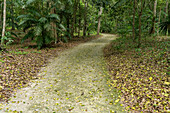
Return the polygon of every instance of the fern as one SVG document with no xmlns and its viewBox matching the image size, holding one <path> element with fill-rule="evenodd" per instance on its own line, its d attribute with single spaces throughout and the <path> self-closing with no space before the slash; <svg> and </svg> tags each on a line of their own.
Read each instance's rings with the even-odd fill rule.
<svg viewBox="0 0 170 113">
<path fill-rule="evenodd" d="M 28 15 L 21 15 L 17 17 L 17 19 L 24 18 L 29 18 L 31 16 L 27 14 Z"/>
<path fill-rule="evenodd" d="M 40 23 L 46 23 L 48 21 L 47 18 L 43 17 L 42 16 L 39 20 Z"/>
<path fill-rule="evenodd" d="M 60 25 L 58 26 L 64 30 L 66 30 L 66 29 L 62 24 L 58 24 Z"/>
<path fill-rule="evenodd" d="M 51 24 L 47 23 L 44 25 L 44 29 L 47 31 L 50 31 L 51 29 Z"/>
<path fill-rule="evenodd" d="M 41 35 L 43 30 L 41 26 L 39 25 L 35 27 L 34 32 L 35 36 L 40 36 Z"/>
<path fill-rule="evenodd" d="M 26 39 L 34 37 L 33 36 L 33 30 L 31 30 L 22 38 L 21 43 L 23 43 Z"/>
<path fill-rule="evenodd" d="M 42 38 L 43 37 L 39 36 L 37 37 L 36 38 L 36 42 L 39 50 L 40 49 L 41 49 L 44 43 Z"/>
<path fill-rule="evenodd" d="M 63 25 L 59 23 L 60 19 L 58 15 L 56 14 L 52 14 L 48 15 L 46 14 L 42 15 L 38 12 L 33 10 L 28 10 L 28 15 L 22 15 L 18 16 L 18 19 L 22 19 L 22 21 L 18 24 L 23 28 L 24 32 L 26 30 L 28 30 L 28 32 L 23 38 L 21 41 L 22 44 L 26 39 L 31 38 L 37 43 L 37 48 L 40 49 L 47 44 L 51 43 L 55 38 L 52 32 L 53 32 L 52 27 L 50 23 L 52 22 L 56 22 L 54 23 L 59 27 L 56 27 L 56 30 L 59 32 L 64 32 L 62 31 L 67 29 L 63 26 Z M 31 3 L 35 0 L 30 0 L 26 3 Z M 66 40 L 66 38 L 63 39 Z"/>
<path fill-rule="evenodd" d="M 56 20 L 60 21 L 60 19 L 58 15 L 56 14 L 50 14 L 48 17 L 52 19 L 56 19 Z"/>
<path fill-rule="evenodd" d="M 29 5 L 37 0 L 29 0 L 25 3 L 28 5 Z"/>
</svg>

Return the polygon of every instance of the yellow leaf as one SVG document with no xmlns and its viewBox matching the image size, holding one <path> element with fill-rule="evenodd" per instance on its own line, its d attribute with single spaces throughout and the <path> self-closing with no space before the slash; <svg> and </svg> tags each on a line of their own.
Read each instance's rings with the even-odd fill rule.
<svg viewBox="0 0 170 113">
<path fill-rule="evenodd" d="M 166 93 L 162 95 L 167 96 L 170 95 Z"/>
<path fill-rule="evenodd" d="M 164 82 L 164 84 L 169 85 L 170 85 L 170 82 Z"/>
<path fill-rule="evenodd" d="M 152 78 L 152 77 L 150 77 L 149 79 L 151 82 Z"/>
<path fill-rule="evenodd" d="M 134 110 L 135 110 L 135 107 L 130 107 Z"/>
<path fill-rule="evenodd" d="M 119 102 L 119 99 L 118 99 L 114 101 L 117 102 L 115 103 Z"/>
</svg>

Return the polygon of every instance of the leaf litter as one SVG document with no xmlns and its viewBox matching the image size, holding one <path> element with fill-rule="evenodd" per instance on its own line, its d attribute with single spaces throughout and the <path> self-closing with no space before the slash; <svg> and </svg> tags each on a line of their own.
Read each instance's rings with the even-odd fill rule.
<svg viewBox="0 0 170 113">
<path fill-rule="evenodd" d="M 132 39 L 128 38 L 118 38 L 118 39 L 114 41 L 108 46 L 104 49 L 105 55 L 106 61 L 107 59 L 108 68 L 110 72 L 111 76 L 111 80 L 109 81 L 112 85 L 114 87 L 121 91 L 121 96 L 122 94 L 121 100 L 123 103 L 127 111 L 128 110 L 134 112 L 170 112 L 170 108 L 169 107 L 170 103 L 169 87 L 170 83 L 169 66 L 169 52 L 168 47 L 169 39 L 164 39 L 162 40 L 150 38 L 142 40 L 142 44 L 143 44 L 141 48 L 136 48 L 137 44 L 132 41 Z"/>
<path fill-rule="evenodd" d="M 66 49 L 68 49 L 78 45 L 79 44 L 96 38 L 100 36 L 92 36 L 84 39 L 80 38 L 76 38 L 72 39 L 73 40 L 68 43 L 60 43 L 56 45 L 53 45 L 50 47 L 45 48 L 41 50 L 38 50 L 34 48 L 31 48 L 29 47 L 30 43 L 28 42 L 24 44 L 22 44 L 12 45 L 8 47 L 8 53 L 2 52 L 0 54 L 0 101 L 4 101 L 7 102 L 13 93 L 14 92 L 18 89 L 28 86 L 28 84 L 30 81 L 31 80 L 38 79 L 41 77 L 36 74 L 40 71 L 40 68 L 46 66 L 47 63 L 50 58 L 57 57 L 60 52 Z"/>
</svg>

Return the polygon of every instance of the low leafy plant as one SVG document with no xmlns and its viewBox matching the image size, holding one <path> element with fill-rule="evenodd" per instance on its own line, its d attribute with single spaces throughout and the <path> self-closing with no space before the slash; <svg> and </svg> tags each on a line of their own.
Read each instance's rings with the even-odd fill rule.
<svg viewBox="0 0 170 113">
<path fill-rule="evenodd" d="M 51 35 L 53 32 L 51 23 L 54 22 L 54 24 L 58 24 L 56 25 L 60 27 L 60 26 L 65 27 L 59 23 L 60 19 L 58 15 L 56 14 L 41 14 L 38 12 L 33 10 L 29 10 L 28 12 L 29 13 L 25 15 L 21 15 L 17 18 L 19 19 L 23 19 L 22 20 L 19 25 L 22 27 L 24 31 L 28 30 L 27 34 L 25 35 L 21 41 L 22 44 L 26 39 L 30 38 L 34 40 L 37 44 L 38 49 L 40 49 L 46 45 L 47 44 L 51 43 L 51 42 L 56 38 Z M 56 28 L 59 29 L 61 28 Z"/>
<path fill-rule="evenodd" d="M 5 36 L 1 38 L 1 40 L 4 45 L 5 46 L 9 45 L 13 43 L 15 38 L 16 37 L 18 37 L 15 33 L 11 32 L 5 32 Z M 15 36 L 15 37 L 14 37 L 14 36 Z"/>
</svg>

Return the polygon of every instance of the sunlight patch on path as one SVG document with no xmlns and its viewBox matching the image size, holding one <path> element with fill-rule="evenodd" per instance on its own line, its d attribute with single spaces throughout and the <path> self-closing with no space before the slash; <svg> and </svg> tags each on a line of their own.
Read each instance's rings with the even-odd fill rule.
<svg viewBox="0 0 170 113">
<path fill-rule="evenodd" d="M 111 113 L 111 111 L 117 111 L 117 113 L 123 113 L 122 108 L 119 103 L 115 105 L 110 102 L 115 102 L 117 95 L 117 91 L 115 90 L 109 91 L 110 87 L 108 87 L 106 78 L 107 72 L 105 68 L 105 64 L 103 56 L 103 48 L 112 41 L 116 37 L 113 35 L 104 34 L 102 37 L 80 45 L 71 49 L 67 50 L 63 52 L 56 58 L 51 60 L 47 67 L 43 68 L 39 74 L 44 77 L 43 79 L 35 80 L 30 83 L 30 87 L 24 88 L 16 93 L 14 97 L 12 97 L 8 104 L 5 105 L 0 112 L 3 113 L 11 111 L 23 111 L 23 113 L 70 113 L 68 112 L 77 113 Z"/>
</svg>

